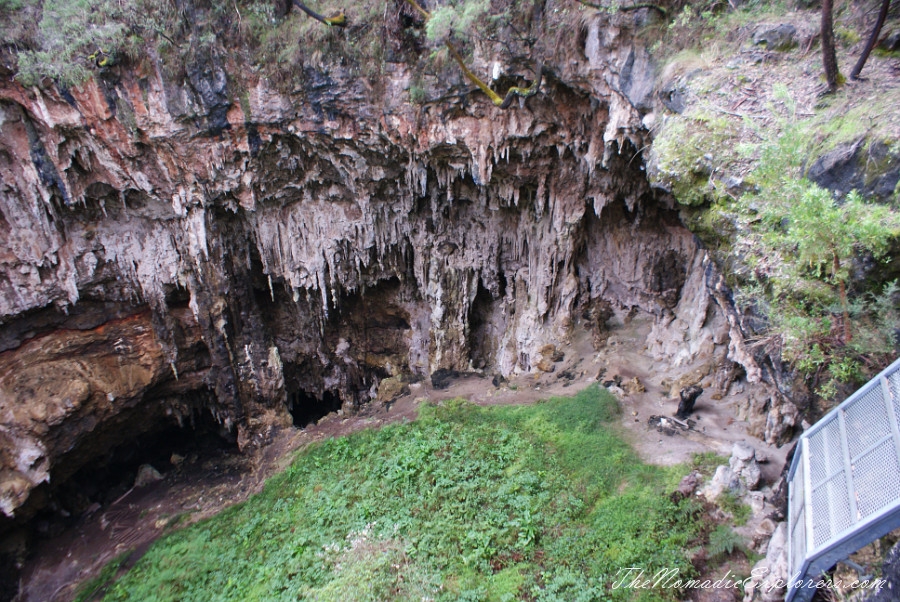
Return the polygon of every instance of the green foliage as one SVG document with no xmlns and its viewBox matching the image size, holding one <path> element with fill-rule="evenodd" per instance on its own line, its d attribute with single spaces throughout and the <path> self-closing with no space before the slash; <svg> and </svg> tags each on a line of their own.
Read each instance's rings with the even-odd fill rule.
<svg viewBox="0 0 900 602">
<path fill-rule="evenodd" d="M 722 510 L 733 517 L 734 524 L 740 526 L 746 524 L 752 514 L 752 509 L 748 505 L 743 503 L 740 498 L 730 491 L 726 491 L 717 499 L 717 503 Z"/>
<path fill-rule="evenodd" d="M 490 7 L 490 0 L 453 0 L 447 4 L 438 7 L 431 12 L 431 17 L 426 24 L 426 34 L 428 39 L 433 42 L 442 42 L 452 36 L 467 35 L 473 31 L 488 18 Z"/>
<path fill-rule="evenodd" d="M 0 0 L 0 39 L 6 44 L 17 47 L 28 48 L 33 45 L 36 32 L 35 22 L 40 14 L 40 4 L 38 0 Z"/>
<path fill-rule="evenodd" d="M 657 140 L 663 142 L 657 150 L 663 182 L 668 178 L 674 193 L 681 203 L 702 207 L 688 217 L 689 225 L 717 249 L 716 238 L 727 237 L 725 266 L 738 290 L 737 302 L 754 305 L 754 311 L 768 319 L 769 334 L 784 358 L 809 379 L 810 387 L 826 397 L 835 396 L 842 384 L 856 384 L 883 363 L 895 344 L 892 323 L 897 317 L 896 297 L 877 290 L 857 290 L 858 284 L 849 280 L 854 258 L 862 256 L 885 262 L 900 233 L 900 215 L 889 205 L 869 202 L 855 191 L 840 199 L 804 178 L 808 165 L 837 142 L 857 141 L 868 129 L 878 130 L 880 121 L 870 117 L 892 110 L 876 102 L 843 114 L 798 119 L 796 103 L 785 85 L 776 83 L 772 91 L 766 128 L 751 119 L 720 124 L 701 137 L 707 123 L 680 116 L 666 122 Z M 735 166 L 754 191 L 734 200 L 715 193 L 716 169 L 728 174 Z M 709 155 L 716 158 L 713 169 L 697 169 Z M 733 156 L 715 150 L 722 148 L 735 148 Z M 877 164 L 866 167 L 877 173 Z M 740 136 L 745 142 L 734 144 Z"/>
<path fill-rule="evenodd" d="M 116 575 L 120 568 L 127 560 L 133 551 L 129 550 L 112 560 L 104 566 L 99 575 L 78 587 L 75 595 L 74 602 L 88 602 L 95 599 L 114 583 Z"/>
<path fill-rule="evenodd" d="M 859 32 L 844 26 L 839 26 L 835 28 L 835 38 L 843 47 L 850 47 L 860 42 L 861 38 Z"/>
<path fill-rule="evenodd" d="M 684 467 L 663 468 L 644 465 L 608 424 L 619 414 L 615 399 L 595 385 L 570 398 L 556 398 L 536 405 L 480 408 L 460 400 L 422 407 L 419 420 L 321 442 L 302 452 L 287 471 L 269 481 L 262 493 L 216 517 L 174 533 L 155 544 L 142 559 L 105 597 L 109 600 L 423 600 L 632 600 L 633 591 L 608 589 L 617 569 L 637 563 L 651 571 L 676 566 L 685 575 L 694 574 L 685 551 L 701 531 L 697 504 L 691 500 L 672 502 L 667 494 L 684 474 Z M 662 590 L 645 593 L 655 600 L 676 600 L 679 592 Z"/>
<path fill-rule="evenodd" d="M 138 0 L 134 2 L 120 2 L 116 0 L 44 0 L 39 26 L 40 48 L 19 53 L 19 80 L 26 85 L 36 85 L 46 76 L 65 86 L 77 85 L 89 78 L 98 65 L 105 66 L 113 63 L 117 54 L 134 58 L 142 55 L 146 36 L 153 37 L 161 26 L 162 16 L 170 10 L 166 5 L 149 0 Z"/>
<path fill-rule="evenodd" d="M 786 219 L 787 225 L 783 230 L 775 229 L 769 231 L 777 242 L 796 252 L 800 270 L 807 270 L 812 277 L 835 283 L 846 280 L 849 274 L 848 260 L 857 252 L 869 252 L 877 261 L 885 256 L 892 238 L 900 234 L 900 218 L 887 206 L 867 202 L 854 190 L 838 203 L 830 192 L 806 181 L 783 182 L 790 198 L 788 203 L 766 203 L 760 216 L 772 225 Z"/>
<path fill-rule="evenodd" d="M 669 118 L 654 142 L 652 151 L 656 160 L 656 173 L 650 175 L 659 183 L 667 187 L 679 203 L 690 206 L 699 206 L 722 199 L 725 195 L 717 178 L 723 171 L 724 167 L 738 158 L 731 144 L 731 140 L 736 135 L 735 126 L 723 116 L 705 112 L 698 112 L 691 116 L 676 116 Z"/>
<path fill-rule="evenodd" d="M 709 477 L 713 475 L 718 467 L 728 463 L 728 458 L 720 455 L 715 452 L 711 452 L 693 453 L 691 464 L 691 469 L 696 471 L 705 477 Z"/>
<path fill-rule="evenodd" d="M 726 525 L 719 525 L 709 534 L 709 542 L 707 547 L 707 551 L 710 559 L 719 559 L 724 556 L 731 555 L 735 549 L 742 549 L 743 545 L 743 538 L 732 529 Z"/>
<path fill-rule="evenodd" d="M 425 89 L 419 85 L 414 84 L 409 87 L 409 94 L 410 102 L 414 104 L 423 104 L 427 99 L 427 93 Z"/>
<path fill-rule="evenodd" d="M 781 333 L 783 356 L 802 372 L 820 382 L 818 393 L 825 397 L 833 397 L 840 383 L 856 384 L 864 380 L 863 358 L 889 353 L 894 343 L 892 329 L 885 323 L 897 315 L 890 295 L 862 295 L 851 301 L 847 293 L 850 263 L 857 254 L 866 253 L 876 260 L 883 260 L 900 232 L 900 216 L 888 206 L 866 202 L 855 190 L 841 200 L 836 200 L 831 193 L 805 180 L 781 177 L 778 195 L 767 189 L 749 202 L 756 204 L 762 228 L 759 253 L 783 258 L 783 264 L 770 271 L 766 289 L 773 297 L 768 306 L 768 316 L 775 331 Z M 764 173 L 762 182 L 771 177 Z M 790 158 L 783 163 L 790 166 Z"/>
</svg>

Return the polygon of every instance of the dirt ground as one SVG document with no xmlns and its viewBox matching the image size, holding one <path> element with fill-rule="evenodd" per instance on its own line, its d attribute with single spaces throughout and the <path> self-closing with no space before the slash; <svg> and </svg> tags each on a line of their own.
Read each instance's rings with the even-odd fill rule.
<svg viewBox="0 0 900 602">
<path fill-rule="evenodd" d="M 644 343 L 651 326 L 650 317 L 637 317 L 626 325 L 621 320 L 614 326 L 608 343 L 599 353 L 592 348 L 590 333 L 577 327 L 569 345 L 561 349 L 566 355 L 553 372 L 515 377 L 495 388 L 489 375 L 468 374 L 455 379 L 447 390 L 433 390 L 427 381 L 410 385 L 411 392 L 388 406 L 373 403 L 349 418 L 334 413 L 303 429 L 287 428 L 276 430 L 267 444 L 247 454 L 221 448 L 190 456 L 164 473 L 162 481 L 129 491 L 113 503 L 88 514 L 56 537 L 38 541 L 22 573 L 19 602 L 51 602 L 72 600 L 78 585 L 96 576 L 107 563 L 133 549 L 123 568 L 131 567 L 155 539 L 171 529 L 209 517 L 260 490 L 266 479 L 288 465 L 297 450 L 312 442 L 394 422 L 415 419 L 418 406 L 426 400 L 439 401 L 462 396 L 480 405 L 526 404 L 557 395 L 570 395 L 594 382 L 602 367 L 606 376 L 617 374 L 627 381 L 636 376 L 647 391 L 622 397 L 621 430 L 645 461 L 665 465 L 689 461 L 693 453 L 712 451 L 728 457 L 734 441 L 747 440 L 770 458 L 762 467 L 765 480 L 772 482 L 779 476 L 788 447 L 777 449 L 747 435 L 747 424 L 736 419 L 735 407 L 744 393 L 715 401 L 701 395 L 694 412 L 695 428 L 685 434 L 664 435 L 646 424 L 651 415 L 674 415 L 678 401 L 668 399 L 660 382 L 694 370 L 695 366 L 672 368 L 647 356 Z"/>
</svg>

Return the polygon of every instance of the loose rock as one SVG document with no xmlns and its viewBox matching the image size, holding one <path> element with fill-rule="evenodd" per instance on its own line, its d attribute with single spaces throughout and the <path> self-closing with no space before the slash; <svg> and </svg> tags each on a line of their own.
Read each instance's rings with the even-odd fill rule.
<svg viewBox="0 0 900 602">
<path fill-rule="evenodd" d="M 735 493 L 739 493 L 742 488 L 741 482 L 729 466 L 721 465 L 717 469 L 713 477 L 710 481 L 700 492 L 703 497 L 710 501 L 715 501 L 726 491 Z"/>
<path fill-rule="evenodd" d="M 383 404 L 389 403 L 404 395 L 409 394 L 410 390 L 409 385 L 403 381 L 400 377 L 390 377 L 382 380 L 379 385 L 377 395 L 377 401 Z"/>
<path fill-rule="evenodd" d="M 753 35 L 753 43 L 757 45 L 765 44 L 768 50 L 773 50 L 784 51 L 796 46 L 796 28 L 790 24 L 780 24 L 778 25 L 763 25 L 759 26 Z"/>
<path fill-rule="evenodd" d="M 777 525 L 769 542 L 765 558 L 756 563 L 751 572 L 752 577 L 747 586 L 743 602 L 774 602 L 783 600 L 785 590 L 784 585 L 787 581 L 788 562 L 786 547 L 786 523 L 782 522 Z"/>
<path fill-rule="evenodd" d="M 740 478 L 749 490 L 756 490 L 759 486 L 761 478 L 761 472 L 758 464 L 755 458 L 755 451 L 753 447 L 744 442 L 736 442 L 733 447 L 732 455 L 729 461 L 730 467 L 735 475 Z"/>
<path fill-rule="evenodd" d="M 134 485 L 135 488 L 143 487 L 163 479 L 162 475 L 150 464 L 144 464 L 139 467 L 135 480 Z"/>
</svg>

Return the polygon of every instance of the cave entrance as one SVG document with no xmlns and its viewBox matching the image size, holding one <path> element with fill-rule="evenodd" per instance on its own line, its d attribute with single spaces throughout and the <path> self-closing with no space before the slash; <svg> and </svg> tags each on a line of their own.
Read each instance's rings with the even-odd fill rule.
<svg viewBox="0 0 900 602">
<path fill-rule="evenodd" d="M 0 602 L 19 595 L 24 599 L 49 599 L 73 580 L 72 565 L 84 570 L 106 553 L 119 553 L 124 549 L 153 539 L 158 528 L 153 518 L 165 518 L 184 511 L 183 503 L 171 497 L 185 486 L 199 490 L 209 483 L 216 484 L 232 478 L 229 468 L 240 455 L 235 438 L 222 428 L 208 411 L 197 409 L 180 423 L 175 421 L 162 404 L 146 404 L 136 408 L 115 424 L 104 425 L 57 462 L 52 469 L 50 482 L 35 488 L 14 519 L 0 520 Z M 152 466 L 159 477 L 146 478 L 150 471 L 144 465 Z M 5 539 L 20 542 L 16 547 L 2 545 Z M 143 472 L 145 486 L 137 486 L 136 480 Z"/>
<path fill-rule="evenodd" d="M 294 426 L 300 428 L 313 424 L 330 413 L 341 409 L 342 401 L 339 395 L 332 391 L 325 391 L 321 394 L 321 398 L 313 394 L 301 390 L 289 394 L 289 410 L 292 416 Z"/>
<path fill-rule="evenodd" d="M 496 346 L 498 334 L 498 322 L 497 301 L 488 289 L 487 290 L 479 279 L 478 289 L 469 311 L 469 334 L 468 339 L 471 364 L 473 368 L 480 370 L 491 368 L 495 360 Z M 501 298 L 505 292 L 502 285 L 506 282 L 501 274 L 500 278 L 501 288 Z"/>
<path fill-rule="evenodd" d="M 221 427 L 208 412 L 202 412 L 182 425 L 172 422 L 161 422 L 153 429 L 116 445 L 66 478 L 53 492 L 54 506 L 64 510 L 63 515 L 79 516 L 94 504 L 105 507 L 126 493 L 135 485 L 135 481 L 142 466 L 149 465 L 162 476 L 182 466 L 204 461 L 210 457 L 233 453 L 239 453 L 234 438 L 224 435 Z M 44 526 L 39 522 L 37 526 L 40 532 Z"/>
</svg>

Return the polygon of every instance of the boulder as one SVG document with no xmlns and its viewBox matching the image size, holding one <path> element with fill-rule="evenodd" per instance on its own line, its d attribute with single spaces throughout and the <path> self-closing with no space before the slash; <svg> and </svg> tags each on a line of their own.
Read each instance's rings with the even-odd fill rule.
<svg viewBox="0 0 900 602">
<path fill-rule="evenodd" d="M 686 92 L 682 87 L 673 83 L 664 87 L 657 93 L 660 100 L 666 108 L 674 113 L 679 114 L 684 113 L 686 106 Z"/>
<path fill-rule="evenodd" d="M 632 395 L 646 392 L 646 388 L 637 377 L 633 378 L 624 384 L 624 390 L 630 395 Z"/>
<path fill-rule="evenodd" d="M 134 483 L 134 487 L 139 488 L 162 480 L 162 476 L 151 464 L 144 464 L 139 467 Z"/>
<path fill-rule="evenodd" d="M 536 368 L 544 372 L 553 372 L 555 368 L 554 364 L 563 361 L 566 355 L 553 344 L 545 344 L 539 351 L 541 357 L 536 366 Z"/>
<path fill-rule="evenodd" d="M 787 526 L 785 522 L 780 522 L 775 529 L 769 542 L 765 558 L 756 563 L 751 572 L 752 577 L 747 584 L 745 591 L 744 602 L 774 602 L 784 600 L 785 585 L 788 579 L 787 536 Z"/>
<path fill-rule="evenodd" d="M 622 400 L 626 396 L 626 392 L 620 387 L 614 384 L 606 387 L 609 392 L 615 396 L 618 400 Z"/>
<path fill-rule="evenodd" d="M 897 30 L 890 33 L 883 38 L 878 47 L 886 51 L 896 51 L 900 50 L 900 30 Z"/>
<path fill-rule="evenodd" d="M 833 192 L 839 196 L 844 196 L 852 190 L 859 190 L 864 196 L 875 197 L 880 200 L 888 200 L 893 196 L 900 181 L 900 156 L 893 154 L 887 144 L 878 141 L 868 145 L 863 137 L 856 141 L 840 144 L 815 160 L 806 174 L 809 180 Z"/>
<path fill-rule="evenodd" d="M 768 50 L 786 51 L 797 45 L 796 38 L 797 30 L 792 24 L 786 24 L 771 25 L 765 24 L 758 27 L 754 33 L 752 39 L 754 44 L 758 45 L 765 44 Z"/>
<path fill-rule="evenodd" d="M 382 380 L 379 385 L 377 395 L 377 401 L 383 404 L 389 403 L 397 399 L 402 396 L 410 393 L 410 388 L 408 384 L 404 382 L 400 377 L 390 377 Z"/>
<path fill-rule="evenodd" d="M 717 468 L 713 477 L 707 485 L 701 490 L 700 494 L 711 502 L 717 500 L 721 495 L 727 491 L 735 493 L 739 493 L 742 488 L 741 482 L 729 466 L 722 465 Z"/>
<path fill-rule="evenodd" d="M 733 447 L 732 455 L 729 461 L 729 465 L 735 476 L 741 480 L 748 490 L 756 490 L 759 486 L 761 478 L 761 472 L 758 464 L 755 458 L 755 451 L 753 447 L 744 442 L 736 442 Z"/>
<path fill-rule="evenodd" d="M 673 496 L 679 498 L 686 498 L 693 495 L 701 481 L 701 476 L 699 472 L 693 471 L 682 478 Z"/>
</svg>

